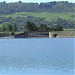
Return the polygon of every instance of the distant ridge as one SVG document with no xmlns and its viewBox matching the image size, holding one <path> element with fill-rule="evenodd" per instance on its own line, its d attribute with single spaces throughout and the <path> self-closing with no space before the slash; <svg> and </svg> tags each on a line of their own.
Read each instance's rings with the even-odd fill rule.
<svg viewBox="0 0 75 75">
<path fill-rule="evenodd" d="M 37 2 L 38 1 L 34 2 L 28 1 L 24 1 L 18 0 L 20 1 L 12 1 L 14 2 L 10 1 L 0 1 L 1 2 L 12 3 L 19 3 L 17 2 L 26 3 L 40 3 L 38 4 L 43 3 L 54 2 L 54 1 L 50 1 L 44 2 L 45 1 Z M 62 1 L 57 0 L 59 1 L 55 1 L 55 2 L 64 2 L 75 3 L 75 1 L 67 1 L 69 0 L 64 1 L 60 0 Z"/>
<path fill-rule="evenodd" d="M 75 12 L 75 5 L 74 7 L 75 3 L 73 3 L 66 1 L 56 1 L 58 2 L 54 1 L 53 2 L 39 3 L 41 4 L 37 3 L 30 3 L 20 2 L 22 1 L 11 3 L 7 3 L 4 1 L 5 2 L 0 2 L 0 14 L 12 14 L 18 12 L 46 12 L 44 11 L 48 12 L 55 13 L 70 12 Z"/>
</svg>

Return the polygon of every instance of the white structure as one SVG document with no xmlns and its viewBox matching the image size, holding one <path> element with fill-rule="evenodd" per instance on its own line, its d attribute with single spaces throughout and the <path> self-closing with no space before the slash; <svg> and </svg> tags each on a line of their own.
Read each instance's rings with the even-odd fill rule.
<svg viewBox="0 0 75 75">
<path fill-rule="evenodd" d="M 57 36 L 57 34 L 52 34 L 50 31 L 49 34 L 49 38 L 52 38 Z"/>
</svg>

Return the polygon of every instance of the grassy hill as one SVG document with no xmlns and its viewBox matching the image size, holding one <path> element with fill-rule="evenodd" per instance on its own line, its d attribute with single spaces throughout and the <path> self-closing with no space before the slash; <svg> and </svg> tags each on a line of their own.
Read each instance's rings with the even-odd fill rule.
<svg viewBox="0 0 75 75">
<path fill-rule="evenodd" d="M 17 25 L 18 29 L 18 31 L 23 31 L 24 29 L 25 24 L 26 26 L 27 21 L 29 21 L 36 24 L 38 26 L 40 26 L 42 24 L 46 24 L 48 26 L 53 26 L 53 24 L 51 23 L 58 24 L 58 23 L 55 22 L 59 22 L 59 26 L 60 25 L 64 24 L 63 25 L 63 27 L 66 28 L 70 29 L 71 28 L 75 28 L 75 13 L 70 12 L 72 13 L 68 12 L 60 13 L 56 13 L 42 12 L 37 13 L 35 12 L 31 13 L 33 12 L 16 12 L 16 13 L 8 15 L 0 15 L 0 28 L 3 24 L 7 26 L 8 23 L 15 24 Z M 60 21 L 61 19 L 61 22 L 56 20 L 59 18 Z"/>
<path fill-rule="evenodd" d="M 7 32 L 14 30 L 15 27 L 16 29 L 16 31 L 19 32 L 24 32 L 25 30 L 25 25 L 26 27 L 28 20 L 31 24 L 28 24 L 31 25 L 32 23 L 33 26 L 33 23 L 38 30 L 41 25 L 42 27 L 43 28 L 48 29 L 48 27 L 51 31 L 52 26 L 55 30 L 55 28 L 59 30 L 61 26 L 63 28 L 65 33 L 64 34 L 67 34 L 67 30 L 68 31 L 72 31 L 73 33 L 68 34 L 69 35 L 74 35 L 75 29 L 75 5 L 74 7 L 75 3 L 71 3 L 67 1 L 57 1 L 42 3 L 38 4 L 40 3 L 27 3 L 21 2 L 7 3 L 4 1 L 5 2 L 0 2 L 0 9 L 1 7 L 0 12 L 0 32 L 1 32 L 5 31 L 3 32 L 9 31 Z M 57 34 L 59 35 L 61 34 L 63 35 L 62 33 Z M 58 28 L 55 27 L 58 26 Z M 43 27 L 44 26 L 46 27 Z"/>
<path fill-rule="evenodd" d="M 62 18 L 62 19 L 75 21 L 74 14 L 75 16 L 75 13 L 68 13 L 70 12 L 66 13 L 68 12 L 62 13 L 54 13 L 42 12 L 38 13 L 26 12 L 17 12 L 17 13 L 9 15 L 4 15 L 5 18 L 13 17 L 11 18 L 15 19 L 17 17 L 22 17 L 27 18 L 28 16 L 32 16 L 38 18 L 42 18 L 46 21 L 52 22 L 50 21 L 55 20 L 58 18 Z"/>
</svg>

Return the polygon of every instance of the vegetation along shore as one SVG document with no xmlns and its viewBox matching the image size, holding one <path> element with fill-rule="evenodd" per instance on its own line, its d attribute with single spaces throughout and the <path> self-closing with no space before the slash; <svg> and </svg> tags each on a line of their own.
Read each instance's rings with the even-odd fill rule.
<svg viewBox="0 0 75 75">
<path fill-rule="evenodd" d="M 74 7 L 75 3 L 71 3 L 67 1 L 57 1 L 42 3 L 38 4 L 40 3 L 30 3 L 20 2 L 22 1 L 11 3 L 7 3 L 4 1 L 5 2 L 0 2 L 0 9 L 1 7 L 0 12 L 0 38 L 5 37 L 10 37 L 8 38 L 13 37 L 11 38 L 15 37 L 15 35 L 27 32 L 51 32 L 53 34 L 57 34 L 57 38 L 64 37 L 73 37 L 74 39 L 75 35 L 75 5 Z"/>
</svg>

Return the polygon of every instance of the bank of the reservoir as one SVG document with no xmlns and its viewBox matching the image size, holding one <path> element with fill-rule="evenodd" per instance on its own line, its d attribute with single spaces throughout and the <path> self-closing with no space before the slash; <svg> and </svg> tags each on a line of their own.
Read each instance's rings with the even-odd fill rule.
<svg viewBox="0 0 75 75">
<path fill-rule="evenodd" d="M 51 32 L 45 31 L 47 32 L 43 31 L 42 32 L 38 31 L 29 31 L 31 32 L 26 32 L 18 34 L 15 35 L 15 38 L 27 38 L 31 37 L 29 38 L 36 37 L 43 37 L 41 38 L 46 37 L 52 38 L 50 37 L 56 37 L 58 35 L 56 34 L 52 34 Z"/>
<path fill-rule="evenodd" d="M 34 38 L 32 37 L 37 38 L 45 38 L 43 37 L 51 38 L 55 38 L 53 37 L 60 38 L 75 38 L 75 31 L 54 31 L 52 32 L 24 32 L 26 33 L 22 32 L 16 32 L 15 35 L 10 35 L 10 33 L 0 33 L 0 38 Z"/>
</svg>

